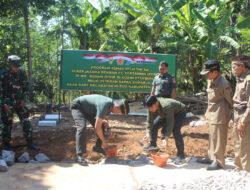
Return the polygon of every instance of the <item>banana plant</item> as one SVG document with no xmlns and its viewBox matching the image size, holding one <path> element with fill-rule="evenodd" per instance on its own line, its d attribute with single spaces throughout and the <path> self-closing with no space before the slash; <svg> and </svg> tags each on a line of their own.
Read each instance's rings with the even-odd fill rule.
<svg viewBox="0 0 250 190">
<path fill-rule="evenodd" d="M 197 10 L 195 9 L 193 10 L 195 14 L 197 19 L 201 22 L 200 25 L 202 27 L 206 30 L 207 35 L 206 48 L 206 58 L 209 59 L 217 59 L 220 52 L 220 41 L 223 41 L 227 43 L 237 49 L 241 46 L 234 40 L 234 39 L 229 36 L 227 30 L 228 30 L 226 27 L 229 21 L 230 15 L 232 14 L 233 8 L 232 8 L 226 4 L 230 1 L 224 0 L 226 1 L 218 1 L 217 3 L 207 7 L 205 6 L 205 2 L 199 7 L 201 8 Z"/>
<path fill-rule="evenodd" d="M 125 0 L 121 1 L 114 1 L 112 8 L 113 15 L 111 25 L 113 29 L 113 33 L 117 34 L 118 37 L 114 38 L 108 42 L 111 45 L 120 46 L 124 46 L 124 41 L 126 50 L 134 51 L 136 50 L 142 52 L 146 51 L 151 53 L 156 52 L 155 48 L 161 34 L 164 30 L 164 25 L 165 21 L 163 17 L 164 0 L 142 0 L 134 1 Z"/>
<path fill-rule="evenodd" d="M 68 21 L 67 26 L 68 26 L 64 33 L 68 34 L 72 39 L 77 39 L 78 41 L 78 45 L 79 49 L 99 49 L 100 47 L 101 41 L 99 31 L 105 27 L 105 25 L 111 14 L 110 10 L 108 7 L 101 9 L 100 11 L 92 5 L 89 1 L 85 1 L 82 3 L 76 0 L 74 0 L 74 4 L 72 4 L 72 2 L 68 4 L 66 12 L 65 11 L 66 18 Z"/>
</svg>

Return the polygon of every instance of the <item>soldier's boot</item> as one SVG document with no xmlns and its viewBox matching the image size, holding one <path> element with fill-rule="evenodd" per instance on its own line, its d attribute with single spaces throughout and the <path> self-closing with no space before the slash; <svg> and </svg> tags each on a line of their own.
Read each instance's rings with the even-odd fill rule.
<svg viewBox="0 0 250 190">
<path fill-rule="evenodd" d="M 40 148 L 34 144 L 33 143 L 32 139 L 27 139 L 27 148 L 30 149 L 38 151 L 40 150 Z"/>
<path fill-rule="evenodd" d="M 4 144 L 3 142 L 3 149 L 9 151 L 13 151 L 13 150 L 9 142 L 5 142 Z"/>
</svg>

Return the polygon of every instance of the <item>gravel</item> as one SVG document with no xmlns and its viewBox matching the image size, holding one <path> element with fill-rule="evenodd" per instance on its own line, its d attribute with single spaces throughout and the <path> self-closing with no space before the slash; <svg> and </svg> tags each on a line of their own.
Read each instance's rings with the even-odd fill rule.
<svg viewBox="0 0 250 190">
<path fill-rule="evenodd" d="M 158 184 L 144 184 L 142 185 L 137 189 L 142 190 L 194 190 L 250 190 L 250 173 L 243 171 L 238 172 L 233 170 L 229 170 L 222 173 L 203 178 L 199 178 L 187 183 L 175 184 L 170 185 Z"/>
</svg>

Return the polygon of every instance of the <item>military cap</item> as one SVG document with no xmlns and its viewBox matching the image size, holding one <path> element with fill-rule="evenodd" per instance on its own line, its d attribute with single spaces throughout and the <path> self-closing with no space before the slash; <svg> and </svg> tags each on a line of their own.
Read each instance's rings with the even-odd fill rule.
<svg viewBox="0 0 250 190">
<path fill-rule="evenodd" d="M 200 73 L 202 75 L 204 75 L 212 71 L 217 70 L 219 71 L 220 69 L 219 62 L 216 60 L 209 60 L 204 63 L 205 66 L 205 70 L 204 68 Z"/>
<path fill-rule="evenodd" d="M 21 67 L 22 66 L 21 59 L 19 56 L 15 55 L 12 55 L 8 56 L 7 62 L 13 66 L 16 67 Z"/>
</svg>

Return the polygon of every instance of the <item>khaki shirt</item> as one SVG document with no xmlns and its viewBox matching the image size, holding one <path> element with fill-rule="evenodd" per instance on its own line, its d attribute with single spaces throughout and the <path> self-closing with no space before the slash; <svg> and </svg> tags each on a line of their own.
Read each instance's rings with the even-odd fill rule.
<svg viewBox="0 0 250 190">
<path fill-rule="evenodd" d="M 231 110 L 233 107 L 233 103 L 232 99 L 233 95 L 232 89 L 230 84 L 223 76 L 219 75 L 219 77 L 213 81 L 213 84 L 210 80 L 207 87 L 208 99 L 208 107 L 205 114 L 209 124 L 226 124 L 229 122 L 231 115 Z"/>
<path fill-rule="evenodd" d="M 234 117 L 235 121 L 244 122 L 245 124 L 250 121 L 250 103 L 249 99 L 250 89 L 250 72 L 249 69 L 246 73 L 239 77 L 237 77 L 237 81 L 235 93 L 233 98 L 234 106 Z"/>
</svg>

